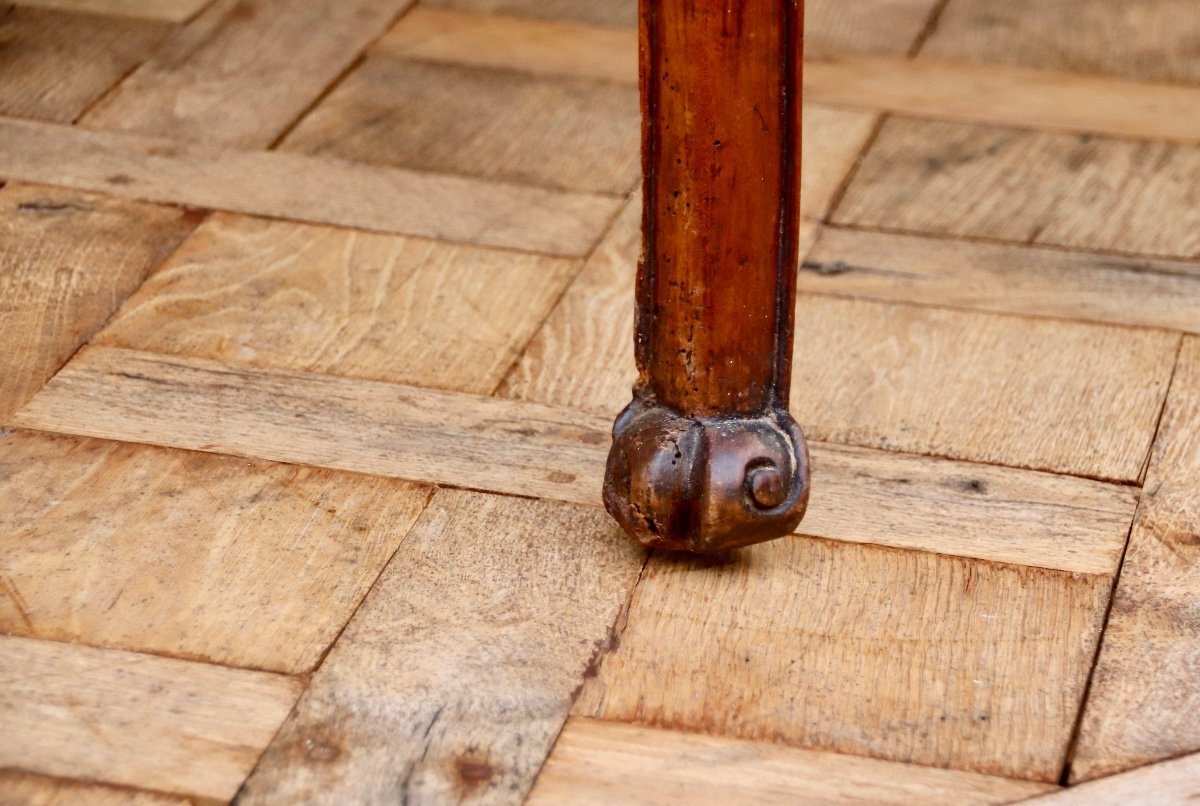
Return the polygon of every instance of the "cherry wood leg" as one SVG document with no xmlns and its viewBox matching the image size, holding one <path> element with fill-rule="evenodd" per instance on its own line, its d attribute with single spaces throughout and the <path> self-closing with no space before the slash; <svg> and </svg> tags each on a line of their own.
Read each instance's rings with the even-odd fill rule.
<svg viewBox="0 0 1200 806">
<path fill-rule="evenodd" d="M 655 548 L 713 553 L 790 534 L 802 519 L 808 499 L 808 461 L 804 438 L 787 409 L 792 346 L 799 209 L 799 170 L 803 8 L 801 0 L 640 0 L 640 21 L 644 191 L 643 248 L 637 283 L 636 357 L 639 374 L 632 401 L 616 420 L 604 491 L 607 509 L 635 539 Z"/>
</svg>

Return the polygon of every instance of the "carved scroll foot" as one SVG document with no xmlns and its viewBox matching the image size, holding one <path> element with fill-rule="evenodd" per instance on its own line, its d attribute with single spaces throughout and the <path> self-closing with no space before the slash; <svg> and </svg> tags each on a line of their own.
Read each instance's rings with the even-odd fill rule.
<svg viewBox="0 0 1200 806">
<path fill-rule="evenodd" d="M 809 465 L 806 443 L 798 425 L 785 409 L 754 416 L 691 418 L 637 397 L 616 419 L 604 488 L 605 507 L 629 533 L 647 547 L 701 553 L 715 553 L 788 535 L 798 526 L 805 512 L 809 490 Z"/>
</svg>

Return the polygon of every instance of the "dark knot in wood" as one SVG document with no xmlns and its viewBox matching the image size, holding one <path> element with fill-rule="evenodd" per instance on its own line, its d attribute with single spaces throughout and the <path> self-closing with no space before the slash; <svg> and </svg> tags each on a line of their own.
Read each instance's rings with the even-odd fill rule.
<svg viewBox="0 0 1200 806">
<path fill-rule="evenodd" d="M 751 416 L 686 417 L 671 409 L 637 398 L 616 419 L 604 488 L 605 507 L 631 535 L 648 547 L 700 553 L 715 553 L 792 534 L 804 515 L 809 494 L 809 464 L 805 441 L 798 425 L 786 410 L 778 409 Z"/>
</svg>

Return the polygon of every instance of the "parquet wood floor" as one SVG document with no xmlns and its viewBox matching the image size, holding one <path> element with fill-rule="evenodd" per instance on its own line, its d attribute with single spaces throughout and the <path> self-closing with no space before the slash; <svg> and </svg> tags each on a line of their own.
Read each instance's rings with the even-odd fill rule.
<svg viewBox="0 0 1200 806">
<path fill-rule="evenodd" d="M 609 426 L 632 383 L 632 280 L 639 243 L 635 0 L 19 0 L 0 12 L 0 804 L 420 803 L 531 804 L 1190 803 L 1200 798 L 1200 102 L 1195 1 L 810 0 L 794 412 L 813 441 L 813 504 L 797 535 L 716 562 L 649 555 L 623 538 L 599 505 Z"/>
</svg>

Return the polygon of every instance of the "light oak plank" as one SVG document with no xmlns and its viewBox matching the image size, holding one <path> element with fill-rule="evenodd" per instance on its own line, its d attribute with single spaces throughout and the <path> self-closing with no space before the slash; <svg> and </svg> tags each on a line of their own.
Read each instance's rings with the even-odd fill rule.
<svg viewBox="0 0 1200 806">
<path fill-rule="evenodd" d="M 905 55 L 916 42 L 937 5 L 936 0 L 856 0 L 850 3 L 843 0 L 808 0 L 805 4 L 805 51 L 808 58 L 819 58 L 829 54 L 866 53 L 899 56 Z"/>
<path fill-rule="evenodd" d="M 1190 806 L 1200 799 L 1200 755 L 1193 755 L 1136 769 L 1126 773 L 1097 780 L 1026 801 L 1033 806 L 1125 806 L 1132 803 L 1159 806 Z"/>
<path fill-rule="evenodd" d="M 70 190 L 12 184 L 0 191 L 0 424 L 4 423 L 109 317 L 118 306 L 195 226 L 200 217 L 177 209 L 120 200 Z"/>
<path fill-rule="evenodd" d="M 805 64 L 804 88 L 808 102 L 889 111 L 917 116 L 1064 132 L 1195 143 L 1200 137 L 1200 87 L 1140 82 L 1056 72 L 923 59 L 913 60 L 838 54 Z"/>
<path fill-rule="evenodd" d="M 820 440 L 1132 482 L 1138 481 L 1150 448 L 1172 370 L 1179 335 L 1164 332 L 802 295 L 797 299 L 797 343 L 794 361 L 791 406 L 810 437 Z"/>
<path fill-rule="evenodd" d="M 188 798 L 108 785 L 90 783 L 17 772 L 0 772 L 0 803 L 4 806 L 190 806 L 195 802 Z"/>
<path fill-rule="evenodd" d="M 802 291 L 917 304 L 1200 332 L 1200 262 L 1141 259 L 1108 254 L 885 233 L 826 227 L 802 265 L 797 287 Z"/>
<path fill-rule="evenodd" d="M 696 806 L 725 806 L 732 803 L 779 804 L 916 804 L 955 806 L 1008 803 L 1058 788 L 1042 784 L 726 738 L 572 717 L 568 720 L 527 801 L 530 806 L 604 806 L 618 802 L 627 806 L 655 806 L 668 803 L 687 803 Z"/>
<path fill-rule="evenodd" d="M 421 3 L 408 13 L 374 46 L 377 53 L 419 60 L 513 70 L 538 75 L 599 79 L 616 83 L 637 84 L 637 29 L 604 27 L 570 22 L 475 13 Z"/>
<path fill-rule="evenodd" d="M 485 245 L 577 256 L 586 254 L 620 206 L 620 199 L 597 195 L 561 192 L 286 153 L 226 149 L 138 135 L 92 132 L 75 128 L 0 118 L 0 176 L 96 191 L 121 197 L 171 203 Z"/>
<path fill-rule="evenodd" d="M 474 12 L 483 15 L 509 15 L 540 20 L 556 20 L 580 22 L 596 25 L 636 27 L 637 0 L 555 0 L 423 0 L 422 5 L 434 8 Z"/>
<path fill-rule="evenodd" d="M 617 194 L 629 193 L 639 177 L 640 113 L 636 88 L 581 78 L 539 77 L 512 71 L 420 62 L 373 52 L 285 138 L 281 149 L 418 170 L 427 170 L 558 189 Z"/>
<path fill-rule="evenodd" d="M 268 147 L 354 60 L 366 46 L 382 34 L 413 0 L 314 0 L 298 3 L 287 0 L 217 0 L 170 38 L 159 51 L 82 118 L 81 124 L 91 129 L 143 133 L 187 141 L 243 147 Z"/>
<path fill-rule="evenodd" d="M 169 33 L 169 25 L 159 22 L 67 13 L 57 11 L 6 4 L 0 11 L 0 114 L 69 123 L 127 73 L 148 57 L 155 47 Z"/>
<path fill-rule="evenodd" d="M 300 681 L 287 677 L 150 656 L 0 635 L 0 729 L 6 739 L 0 743 L 0 766 L 10 769 L 217 799 L 229 799 L 286 717 L 302 688 Z"/>
<path fill-rule="evenodd" d="M 694 560 L 654 555 L 635 593 L 619 645 L 585 687 L 574 712 L 584 716 L 757 740 L 778 741 L 824 750 L 1049 782 L 1057 780 L 1079 708 L 1108 598 L 1111 578 L 1006 566 L 916 552 L 800 538 L 765 543 L 724 559 Z"/>
<path fill-rule="evenodd" d="M 1131 3 L 1120 0 L 1074 0 L 1070 3 L 1048 3 L 1041 0 L 1009 0 L 1000 4 L 989 0 L 955 0 L 947 6 L 934 33 L 921 49 L 921 56 L 1113 76 L 1171 82 L 1200 82 L 1200 42 L 1194 34 L 1200 27 L 1200 7 L 1192 0 L 1139 0 Z"/>
<path fill-rule="evenodd" d="M 1200 340 L 1192 336 L 1185 340 L 1145 483 L 1146 491 L 1138 511 L 1116 593 L 1072 765 L 1072 780 L 1086 780 L 1200 749 L 1200 725 L 1194 717 L 1200 707 L 1200 620 L 1197 616 L 1200 582 L 1196 572 L 1200 559 Z"/>
<path fill-rule="evenodd" d="M 182 359 L 108 348 L 86 348 L 17 416 L 17 422 L 33 428 L 263 458 L 598 506 L 611 414 L 324 376 L 233 367 L 198 359 Z M 812 445 L 814 482 L 821 490 L 801 528 L 807 534 L 1091 573 L 1113 572 L 1132 518 L 1134 496 L 1128 488 L 1038 473 L 821 444 Z"/>
<path fill-rule="evenodd" d="M 87 13 L 143 19 L 158 20 L 173 23 L 184 23 L 206 6 L 211 0 L 21 0 L 21 6 L 53 9 L 76 13 Z"/>
<path fill-rule="evenodd" d="M 305 673 L 315 667 L 425 506 L 430 488 L 390 479 L 115 442 L 9 431 L 0 438 L 0 556 L 0 628 L 3 632 L 282 672 Z"/>
<path fill-rule="evenodd" d="M 504 382 L 501 395 L 575 407 L 616 411 L 628 401 L 635 374 L 633 348 L 633 291 L 640 244 L 641 195 L 634 195 Z M 875 123 L 875 115 L 811 106 L 805 110 L 802 135 L 805 149 L 801 182 L 801 214 L 800 255 L 806 254 L 818 232 L 814 220 L 824 217 L 843 180 L 869 138 Z"/>
<path fill-rule="evenodd" d="M 1194 189 L 1200 182 L 1200 147 L 1148 142 L 1129 142 L 1094 137 L 893 118 L 885 123 L 832 219 L 838 223 L 930 234 L 965 236 L 1131 254 L 1181 258 L 1200 258 L 1200 205 L 1195 204 Z"/>
<path fill-rule="evenodd" d="M 578 261 L 325 227 L 218 214 L 203 225 L 123 307 L 93 343 L 261 366 L 319 372 L 486 394 L 495 388 L 580 267 Z"/>
<path fill-rule="evenodd" d="M 572 695 L 591 659 L 608 640 L 609 631 L 643 565 L 643 554 L 602 512 L 570 505 L 499 497 L 463 491 L 440 491 L 318 671 L 303 698 L 243 789 L 239 804 L 294 802 L 334 804 L 432 802 L 521 803 L 569 712 Z"/>
</svg>

